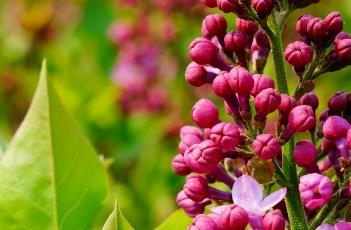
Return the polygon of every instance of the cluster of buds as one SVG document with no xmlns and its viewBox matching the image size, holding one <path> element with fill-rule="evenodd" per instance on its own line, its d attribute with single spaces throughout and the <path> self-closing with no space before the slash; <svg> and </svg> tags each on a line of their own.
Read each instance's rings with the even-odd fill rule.
<svg viewBox="0 0 351 230">
<path fill-rule="evenodd" d="M 300 41 L 296 41 L 289 44 L 286 48 L 284 54 L 285 59 L 294 69 L 299 78 L 300 82 L 297 97 L 301 96 L 306 92 L 313 90 L 314 85 L 312 81 L 322 74 L 328 72 L 339 70 L 351 64 L 351 35 L 344 32 L 342 32 L 343 26 L 343 21 L 339 12 L 332 12 L 323 19 L 318 17 L 314 17 L 307 14 L 300 17 L 297 22 L 296 27 L 296 31 L 301 37 Z"/>
<path fill-rule="evenodd" d="M 350 152 L 351 148 L 351 95 L 339 91 L 330 99 L 328 105 L 329 109 L 321 114 L 319 122 L 316 118 L 316 110 L 319 105 L 319 98 L 310 90 L 292 96 L 278 91 L 271 77 L 262 74 L 272 44 L 260 24 L 271 13 L 273 6 L 272 1 L 202 0 L 209 7 L 217 7 L 224 12 L 233 12 L 238 15 L 236 30 L 228 32 L 226 19 L 219 14 L 209 15 L 202 21 L 202 36 L 193 40 L 189 47 L 189 55 L 192 61 L 186 69 L 185 78 L 190 85 L 197 87 L 208 84 L 212 86 L 214 93 L 223 100 L 226 113 L 232 117 L 233 121 L 225 121 L 221 116 L 218 108 L 210 99 L 200 99 L 192 108 L 192 118 L 197 126 L 184 126 L 180 132 L 179 152 L 172 161 L 173 172 L 187 177 L 182 191 L 177 195 L 177 203 L 193 220 L 190 230 L 245 229 L 249 225 L 252 229 L 275 230 L 284 230 L 289 224 L 289 218 L 286 212 L 287 206 L 282 201 L 290 190 L 299 191 L 301 200 L 295 200 L 303 205 L 307 220 L 312 222 L 316 229 L 324 220 L 318 220 L 317 212 L 330 202 L 340 199 L 337 214 L 341 219 L 351 194 L 348 183 L 351 166 Z M 323 19 L 305 15 L 299 19 L 297 29 L 303 40 L 288 45 L 284 55 L 287 62 L 291 64 L 300 77 L 300 84 L 305 83 L 304 75 L 315 61 L 314 52 L 325 55 L 329 40 L 339 44 L 341 40 L 342 21 L 339 14 L 334 12 Z M 299 177 L 295 184 L 289 181 L 282 170 L 284 159 L 283 146 L 294 142 L 291 138 L 298 133 L 303 133 L 311 138 L 299 140 L 294 144 L 292 152 L 292 163 L 299 167 Z M 335 225 L 323 224 L 318 229 L 333 228 L 351 224 L 344 221 Z M 336 45 L 337 56 L 343 61 L 347 60 L 346 53 Z M 270 188 L 275 181 L 281 187 L 271 194 L 270 189 L 264 192 L 263 185 Z M 330 179 L 326 171 L 335 173 L 340 182 Z M 266 118 L 275 112 L 278 118 L 275 122 Z M 271 122 L 275 124 L 276 130 L 269 129 Z M 203 214 L 207 205 L 210 211 Z M 308 5 L 313 1 L 303 1 Z M 257 17 L 251 18 L 253 11 Z M 249 65 L 253 65 L 251 73 Z M 268 193 L 267 198 L 262 196 Z"/>
</svg>

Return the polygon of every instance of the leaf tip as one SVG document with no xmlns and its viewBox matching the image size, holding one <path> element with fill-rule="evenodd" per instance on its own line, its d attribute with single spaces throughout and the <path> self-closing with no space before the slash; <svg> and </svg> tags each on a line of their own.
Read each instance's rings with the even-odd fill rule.
<svg viewBox="0 0 351 230">
<path fill-rule="evenodd" d="M 45 57 L 42 62 L 40 74 L 40 79 L 45 78 L 46 78 L 47 74 L 47 61 Z"/>
</svg>

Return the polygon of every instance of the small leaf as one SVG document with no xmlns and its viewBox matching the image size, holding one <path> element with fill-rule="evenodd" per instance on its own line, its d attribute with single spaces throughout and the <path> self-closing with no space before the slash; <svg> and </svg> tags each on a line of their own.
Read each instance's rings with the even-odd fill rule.
<svg viewBox="0 0 351 230">
<path fill-rule="evenodd" d="M 192 219 L 185 214 L 183 210 L 177 210 L 166 219 L 160 226 L 155 229 L 158 230 L 174 230 L 185 229 L 191 224 L 192 220 Z"/>
<path fill-rule="evenodd" d="M 130 225 L 128 221 L 123 214 L 120 209 L 118 205 L 117 201 L 116 201 L 114 210 L 113 211 L 109 216 L 107 220 L 102 229 L 103 230 L 133 230 L 134 228 Z"/>
<path fill-rule="evenodd" d="M 43 230 L 72 229 L 88 229 L 95 216 L 102 206 L 108 194 L 108 183 L 106 173 L 93 148 L 66 113 L 49 81 L 46 76 L 46 65 L 44 61 L 38 86 L 30 108 L 24 120 L 7 149 L 0 162 L 0 229 L 39 229 Z"/>
<path fill-rule="evenodd" d="M 262 159 L 258 157 L 255 157 L 249 160 L 247 165 L 248 167 L 248 169 L 253 178 L 255 178 L 258 182 L 262 184 L 271 183 L 273 180 L 274 170 L 274 166 L 271 160 L 262 160 Z"/>
</svg>

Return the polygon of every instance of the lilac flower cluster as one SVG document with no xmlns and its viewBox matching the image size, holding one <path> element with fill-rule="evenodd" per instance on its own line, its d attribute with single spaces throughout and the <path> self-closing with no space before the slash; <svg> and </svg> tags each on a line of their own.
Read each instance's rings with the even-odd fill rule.
<svg viewBox="0 0 351 230">
<path fill-rule="evenodd" d="M 351 93 L 338 92 L 328 101 L 328 109 L 317 118 L 316 111 L 319 105 L 319 98 L 312 92 L 314 85 L 313 80 L 323 73 L 340 69 L 350 64 L 351 47 L 350 36 L 342 31 L 343 21 L 339 13 L 333 12 L 324 19 L 306 15 L 299 18 L 296 28 L 302 39 L 290 44 L 279 55 L 292 65 L 300 80 L 292 96 L 277 89 L 271 77 L 262 74 L 271 48 L 276 53 L 275 35 L 266 22 L 270 14 L 280 13 L 282 5 L 275 6 L 273 1 L 267 0 L 240 1 L 232 0 L 201 0 L 205 5 L 212 8 L 217 7 L 225 13 L 233 13 L 237 14 L 236 29 L 228 32 L 226 19 L 220 14 L 208 15 L 203 21 L 201 30 L 202 36 L 193 40 L 189 46 L 189 55 L 192 61 L 185 70 L 185 80 L 195 88 L 207 84 L 212 85 L 213 91 L 223 101 L 226 112 L 234 121 L 222 120 L 218 107 L 208 99 L 200 99 L 192 108 L 192 118 L 197 126 L 184 126 L 180 131 L 179 153 L 173 158 L 172 167 L 175 173 L 187 177 L 183 189 L 177 196 L 177 203 L 193 220 L 190 230 L 216 229 L 245 229 L 248 225 L 253 229 L 282 230 L 290 225 L 290 229 L 307 229 L 307 220 L 312 229 L 336 229 L 351 225 L 345 219 L 351 188 L 349 184 L 351 164 L 350 158 L 351 142 Z M 301 8 L 318 1 L 297 1 L 288 1 L 290 9 Z M 273 132 L 269 127 L 271 114 L 276 114 L 275 128 Z M 327 215 L 334 220 L 339 220 L 336 224 L 325 223 Z M 294 142 L 294 135 L 302 132 L 303 139 Z M 281 201 L 286 197 L 288 202 L 295 193 L 294 204 Z M 300 215 L 304 218 L 298 220 L 293 218 Z M 289 160 L 292 162 L 287 170 L 286 165 Z M 262 194 L 269 194 L 264 199 Z"/>
</svg>

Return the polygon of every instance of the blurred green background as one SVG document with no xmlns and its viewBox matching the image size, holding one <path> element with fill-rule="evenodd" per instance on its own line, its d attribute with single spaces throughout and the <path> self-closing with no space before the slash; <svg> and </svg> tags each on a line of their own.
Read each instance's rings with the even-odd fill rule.
<svg viewBox="0 0 351 230">
<path fill-rule="evenodd" d="M 205 96 L 214 97 L 205 89 L 193 89 L 186 84 L 183 76 L 184 70 L 189 61 L 187 55 L 187 48 L 190 41 L 200 35 L 201 21 L 205 14 L 217 11 L 205 9 L 198 0 L 107 0 L 103 1 L 93 0 L 1 0 L 0 5 L 0 143 L 4 149 L 26 113 L 37 82 L 40 64 L 44 57 L 48 60 L 49 77 L 54 81 L 54 85 L 65 107 L 78 123 L 99 152 L 111 175 L 111 197 L 117 194 L 122 210 L 136 229 L 151 229 L 160 223 L 176 208 L 175 197 L 182 185 L 184 179 L 175 175 L 171 170 L 170 164 L 173 157 L 177 152 L 178 130 L 181 125 L 192 123 L 190 115 L 191 107 L 197 98 Z M 351 5 L 348 0 L 337 0 L 333 1 L 321 0 L 321 3 L 296 12 L 290 17 L 287 30 L 284 34 L 284 44 L 297 39 L 294 23 L 299 15 L 307 13 L 323 17 L 332 10 L 341 11 L 345 22 L 345 31 L 351 32 Z M 347 68 L 341 71 L 323 76 L 317 81 L 316 92 L 324 102 L 337 90 L 351 90 L 351 69 Z M 229 28 L 234 30 L 235 16 L 227 14 Z M 268 63 L 265 73 L 274 77 L 272 62 Z M 297 79 L 290 73 L 289 82 L 293 87 Z M 320 110 L 326 107 L 326 103 L 321 102 Z"/>
</svg>

